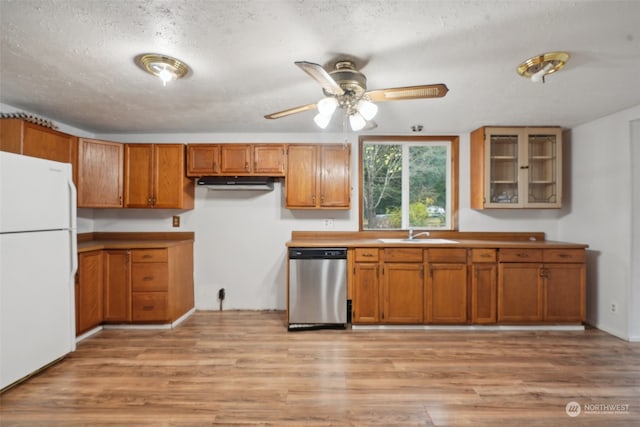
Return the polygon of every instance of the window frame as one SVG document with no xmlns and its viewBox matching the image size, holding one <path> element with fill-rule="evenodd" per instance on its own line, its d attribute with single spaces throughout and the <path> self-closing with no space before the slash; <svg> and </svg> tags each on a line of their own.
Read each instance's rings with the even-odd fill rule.
<svg viewBox="0 0 640 427">
<path fill-rule="evenodd" d="M 459 189 L 459 136 L 451 135 L 440 135 L 403 136 L 363 135 L 358 137 L 358 201 L 359 205 L 358 226 L 360 232 L 376 232 L 383 233 L 389 231 L 401 231 L 406 229 L 363 229 L 364 214 L 363 195 L 364 174 L 363 155 L 364 151 L 363 148 L 366 143 L 389 142 L 400 144 L 414 144 L 422 142 L 446 142 L 450 144 L 450 186 L 451 210 L 450 227 L 441 231 L 458 231 Z M 428 229 L 437 233 L 438 230 Z M 421 228 L 415 228 L 417 231 Z"/>
</svg>

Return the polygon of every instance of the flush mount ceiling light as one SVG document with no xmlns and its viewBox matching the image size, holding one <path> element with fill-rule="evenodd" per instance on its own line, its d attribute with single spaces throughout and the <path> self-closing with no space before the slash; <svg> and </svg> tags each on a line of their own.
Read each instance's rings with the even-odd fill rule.
<svg viewBox="0 0 640 427">
<path fill-rule="evenodd" d="M 187 64 L 175 58 L 166 55 L 149 53 L 145 53 L 135 57 L 134 61 L 142 70 L 159 78 L 163 82 L 163 86 L 166 86 L 166 83 L 172 80 L 176 80 L 184 77 L 190 70 Z"/>
<path fill-rule="evenodd" d="M 526 60 L 518 66 L 517 71 L 523 77 L 531 79 L 532 82 L 545 82 L 545 76 L 553 73 L 563 68 L 569 58 L 569 54 L 565 52 L 556 51 L 558 52 L 551 52 L 538 55 Z"/>
</svg>

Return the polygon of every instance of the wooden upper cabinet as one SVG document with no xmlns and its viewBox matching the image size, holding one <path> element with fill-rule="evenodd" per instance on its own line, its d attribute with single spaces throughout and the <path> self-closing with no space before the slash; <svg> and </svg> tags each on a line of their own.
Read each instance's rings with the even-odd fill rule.
<svg viewBox="0 0 640 427">
<path fill-rule="evenodd" d="M 195 177 L 217 175 L 219 172 L 219 168 L 220 146 L 216 144 L 189 144 L 187 147 L 187 175 L 191 177 Z"/>
<path fill-rule="evenodd" d="M 475 209 L 500 208 L 560 208 L 562 204 L 562 129 L 557 127 L 542 128 L 534 127 L 483 127 L 472 132 L 470 140 L 471 146 L 471 207 Z"/>
<path fill-rule="evenodd" d="M 125 144 L 125 183 L 124 187 L 125 207 L 136 208 L 193 209 L 194 190 L 193 180 L 186 178 L 185 167 L 184 144 Z"/>
<path fill-rule="evenodd" d="M 223 174 L 247 174 L 252 172 L 251 169 L 252 162 L 251 155 L 251 147 L 246 144 L 224 144 L 220 146 L 220 172 Z"/>
<path fill-rule="evenodd" d="M 125 201 L 124 206 L 128 208 L 142 208 L 153 207 L 153 202 L 152 198 L 154 189 L 153 182 L 153 144 L 125 144 L 125 182 L 124 187 Z"/>
<path fill-rule="evenodd" d="M 309 144 L 307 145 L 288 145 L 287 154 L 286 195 L 286 206 L 289 208 L 317 208 L 316 200 L 317 160 L 318 155 L 316 146 Z"/>
<path fill-rule="evenodd" d="M 270 176 L 275 177 L 284 176 L 285 168 L 284 144 L 234 144 L 188 144 L 187 149 L 187 175 L 191 177 L 212 176 Z"/>
<path fill-rule="evenodd" d="M 78 145 L 78 207 L 97 208 L 115 208 L 123 206 L 123 183 L 124 145 L 120 143 L 80 138 Z"/>
<path fill-rule="evenodd" d="M 350 209 L 350 188 L 351 184 L 350 161 L 350 146 L 339 144 L 293 144 L 288 146 L 287 153 L 286 196 L 286 207 L 292 209 Z"/>
<path fill-rule="evenodd" d="M 253 172 L 259 175 L 270 176 L 284 176 L 285 172 L 285 162 L 284 145 L 280 144 L 259 144 L 253 146 Z"/>
<path fill-rule="evenodd" d="M 319 148 L 321 153 L 319 161 L 320 161 L 320 206 L 327 208 L 350 208 L 350 189 L 351 185 L 350 162 L 350 147 L 343 145 L 324 145 Z"/>
<path fill-rule="evenodd" d="M 78 141 L 77 137 L 60 132 L 41 126 L 18 119 L 0 119 L 0 150 L 12 152 L 19 154 L 72 164 L 73 176 L 74 182 L 77 182 L 77 159 Z"/>
</svg>

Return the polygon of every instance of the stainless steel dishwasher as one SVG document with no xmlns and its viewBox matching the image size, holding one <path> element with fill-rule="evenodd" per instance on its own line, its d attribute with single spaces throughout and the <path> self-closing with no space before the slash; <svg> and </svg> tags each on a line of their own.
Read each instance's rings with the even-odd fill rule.
<svg viewBox="0 0 640 427">
<path fill-rule="evenodd" d="M 346 269 L 347 263 L 347 250 L 343 248 L 289 248 L 288 304 L 289 324 L 289 330 L 329 327 L 345 328 L 347 321 Z"/>
</svg>

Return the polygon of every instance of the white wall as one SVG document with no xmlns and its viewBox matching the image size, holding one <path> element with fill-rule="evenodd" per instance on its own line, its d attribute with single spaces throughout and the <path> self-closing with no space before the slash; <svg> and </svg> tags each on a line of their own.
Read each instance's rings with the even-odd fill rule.
<svg viewBox="0 0 640 427">
<path fill-rule="evenodd" d="M 631 278 L 629 317 L 629 339 L 632 341 L 640 342 L 640 119 L 633 121 L 631 125 L 631 160 L 632 182 L 632 239 L 631 262 L 632 271 Z"/>
<path fill-rule="evenodd" d="M 565 187 L 569 190 L 568 202 L 562 210 L 567 214 L 559 221 L 559 239 L 570 241 L 583 241 L 589 244 L 587 280 L 588 322 L 601 329 L 622 338 L 628 339 L 631 333 L 638 334 L 638 324 L 631 327 L 629 323 L 633 312 L 640 310 L 637 296 L 631 300 L 631 277 L 632 265 L 638 265 L 638 252 L 632 260 L 632 245 L 638 246 L 637 232 L 634 244 L 632 234 L 632 192 L 631 121 L 640 118 L 640 106 L 632 108 L 571 129 L 569 147 L 571 154 L 565 157 L 567 170 Z M 615 313 L 610 309 L 613 303 L 616 307 Z M 635 323 L 639 319 L 634 315 Z"/>
</svg>

